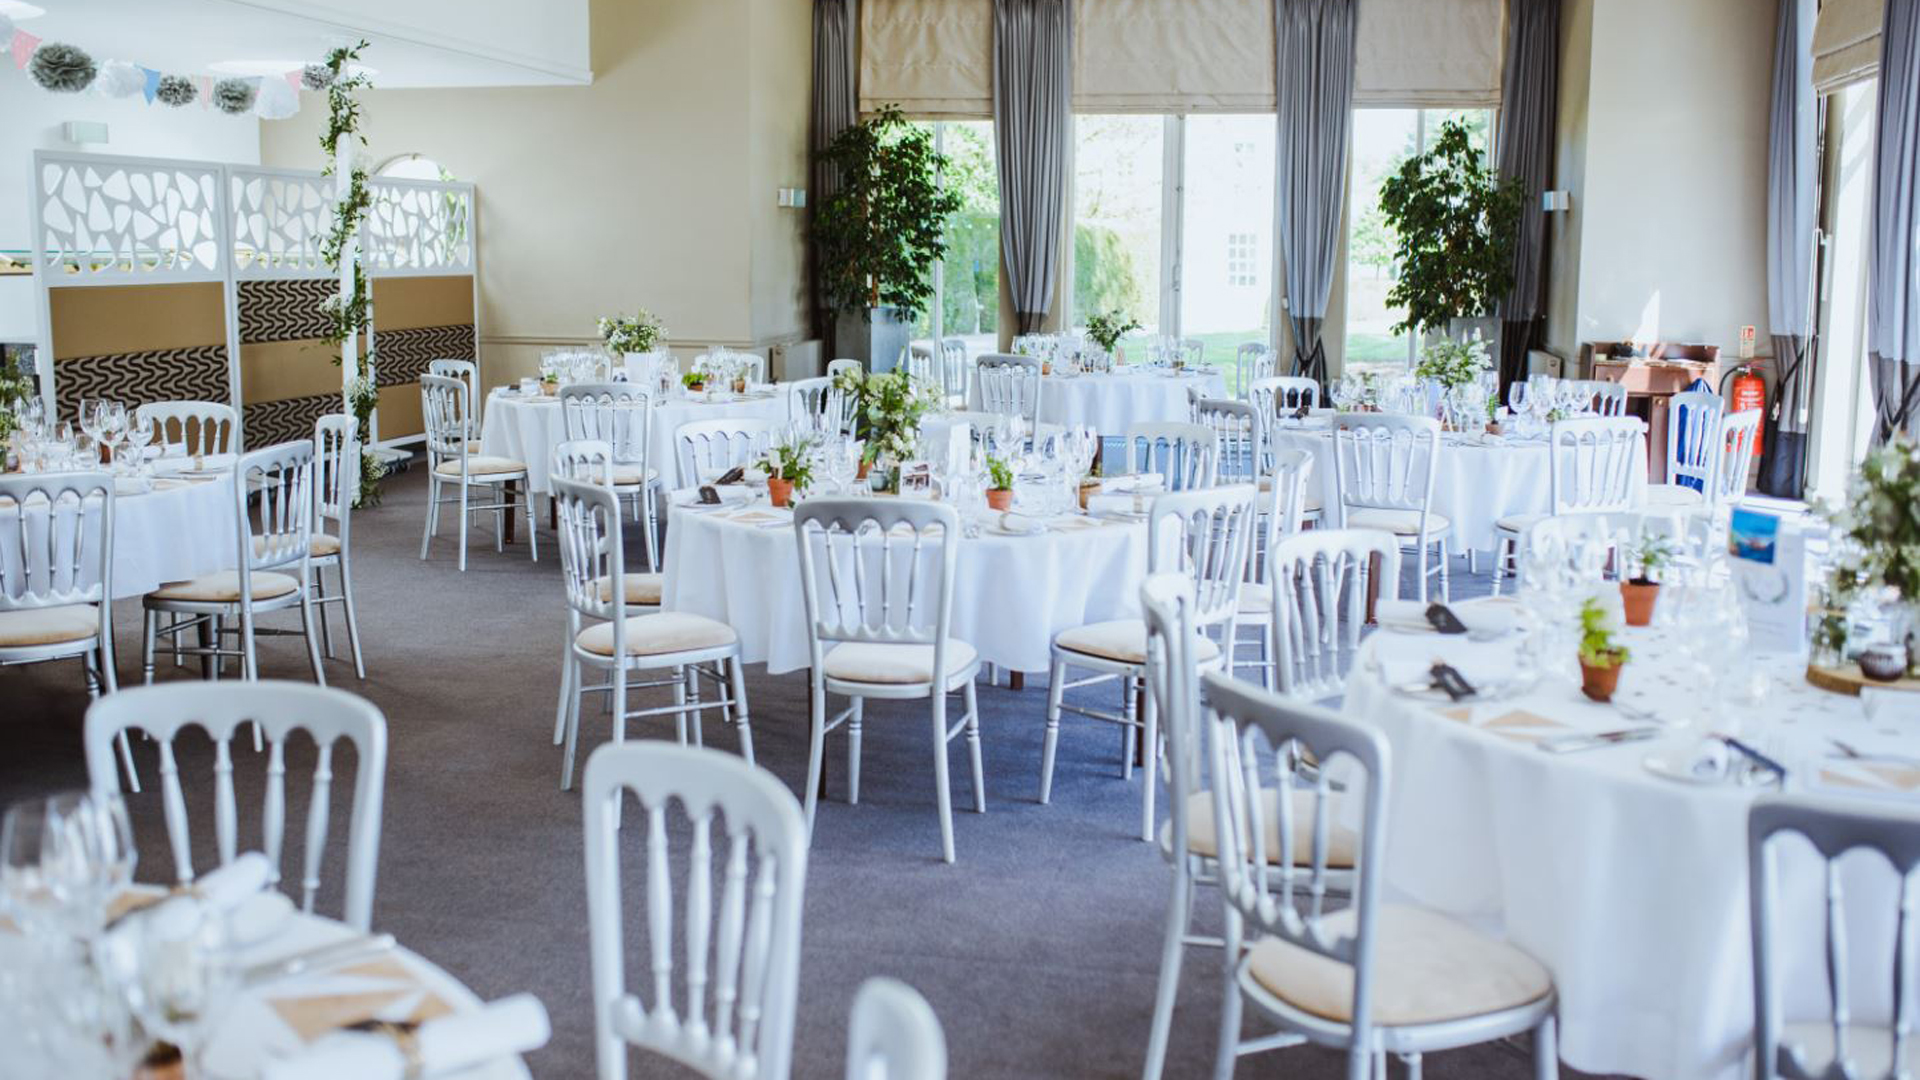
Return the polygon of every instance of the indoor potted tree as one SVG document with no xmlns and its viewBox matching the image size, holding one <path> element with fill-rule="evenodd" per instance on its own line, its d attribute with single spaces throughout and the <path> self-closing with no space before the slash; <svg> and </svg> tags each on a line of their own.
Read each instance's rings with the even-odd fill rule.
<svg viewBox="0 0 1920 1080">
<path fill-rule="evenodd" d="M 1658 573 L 1671 562 L 1673 553 L 1671 545 L 1663 534 L 1649 533 L 1642 537 L 1631 552 L 1632 565 L 1636 568 L 1632 577 L 1621 582 L 1620 587 L 1626 625 L 1643 627 L 1651 624 L 1660 588 Z"/>
<path fill-rule="evenodd" d="M 871 117 L 842 131 L 819 156 L 840 179 L 840 188 L 821 202 L 812 223 L 823 299 L 836 314 L 833 355 L 863 360 L 871 371 L 886 371 L 908 345 L 912 322 L 933 296 L 928 268 L 946 254 L 945 223 L 963 205 L 959 192 L 942 189 L 936 176 L 947 160 L 934 151 L 930 132 L 908 121 L 896 106 L 884 106 Z"/>
<path fill-rule="evenodd" d="M 1579 646 L 1579 662 L 1582 674 L 1582 693 L 1590 699 L 1602 703 L 1608 702 L 1617 688 L 1621 669 L 1630 657 L 1629 649 L 1615 641 L 1614 635 L 1620 631 L 1622 622 L 1619 600 L 1608 593 L 1603 592 L 1583 600 L 1580 610 L 1581 636 Z"/>
<path fill-rule="evenodd" d="M 990 484 L 984 494 L 989 508 L 998 511 L 1010 510 L 1013 496 L 1013 475 L 1011 467 L 1005 460 L 988 454 L 985 459 Z"/>
</svg>

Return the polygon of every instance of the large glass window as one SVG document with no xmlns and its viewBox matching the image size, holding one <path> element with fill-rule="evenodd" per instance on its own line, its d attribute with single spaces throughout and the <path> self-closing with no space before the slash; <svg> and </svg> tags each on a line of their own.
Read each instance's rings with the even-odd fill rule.
<svg viewBox="0 0 1920 1080">
<path fill-rule="evenodd" d="M 992 125 L 990 121 L 943 121 L 924 124 L 949 163 L 940 178 L 942 185 L 961 194 L 961 208 L 948 219 L 945 230 L 947 253 L 939 265 L 930 269 L 935 298 L 916 321 L 914 336 L 923 339 L 959 337 L 965 340 L 969 357 L 996 350 L 999 309 L 1000 205 Z"/>
<path fill-rule="evenodd" d="M 1389 305 L 1386 298 L 1398 275 L 1394 255 L 1398 240 L 1379 209 L 1380 185 L 1410 158 L 1424 151 L 1446 120 L 1459 119 L 1467 122 L 1476 146 L 1484 153 L 1491 151 L 1491 110 L 1435 110 L 1367 108 L 1355 110 L 1352 136 L 1346 302 L 1346 365 L 1350 368 L 1410 366 L 1416 358 L 1417 344 L 1411 333 L 1395 333 L 1393 329 L 1405 316 L 1404 309 Z"/>
<path fill-rule="evenodd" d="M 1141 323 L 1144 332 L 1158 332 L 1161 324 L 1161 287 L 1165 117 L 1140 115 L 1105 116 L 1081 115 L 1075 117 L 1073 212 L 1073 281 L 1070 322 L 1083 327 L 1089 314 L 1119 310 Z"/>
<path fill-rule="evenodd" d="M 1272 115 L 1193 115 L 1182 121 L 1183 157 L 1180 190 L 1180 259 L 1173 283 L 1178 305 L 1179 334 L 1204 341 L 1206 361 L 1223 368 L 1231 394 L 1240 392 L 1233 384 L 1235 352 L 1243 342 L 1271 342 L 1273 310 L 1274 122 Z"/>
</svg>

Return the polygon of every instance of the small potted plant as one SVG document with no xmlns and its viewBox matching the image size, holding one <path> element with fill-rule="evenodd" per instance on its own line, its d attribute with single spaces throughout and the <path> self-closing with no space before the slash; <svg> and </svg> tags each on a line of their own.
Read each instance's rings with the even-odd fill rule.
<svg viewBox="0 0 1920 1080">
<path fill-rule="evenodd" d="M 785 507 L 790 505 L 795 490 L 805 490 L 811 481 L 810 453 L 813 445 L 805 439 L 794 439 L 773 445 L 758 465 L 766 472 L 770 502 L 773 507 Z"/>
<path fill-rule="evenodd" d="M 1499 435 L 1503 433 L 1503 426 L 1500 419 L 1501 409 L 1499 402 L 1498 391 L 1489 394 L 1486 404 L 1487 418 L 1485 433 L 1493 435 Z"/>
<path fill-rule="evenodd" d="M 1621 669 L 1630 657 L 1628 649 L 1615 641 L 1615 634 L 1620 631 L 1622 622 L 1618 601 L 1605 592 L 1584 600 L 1580 609 L 1581 634 L 1578 657 L 1582 673 L 1582 693 L 1590 699 L 1602 703 L 1608 702 L 1617 688 Z"/>
<path fill-rule="evenodd" d="M 1621 582 L 1620 588 L 1626 625 L 1643 627 L 1650 626 L 1660 589 L 1659 572 L 1672 561 L 1673 552 L 1668 538 L 1658 533 L 1650 533 L 1642 537 L 1630 554 L 1635 571 L 1632 577 Z"/>
<path fill-rule="evenodd" d="M 559 387 L 559 373 L 557 369 L 543 362 L 540 373 L 540 386 L 542 394 L 550 397 L 556 395 Z"/>
<path fill-rule="evenodd" d="M 691 368 L 680 377 L 685 389 L 691 392 L 700 392 L 704 390 L 707 376 L 705 371 L 697 366 Z"/>
<path fill-rule="evenodd" d="M 990 508 L 997 511 L 1005 511 L 1011 508 L 1013 493 L 1013 475 L 1011 467 L 1005 460 L 991 455 L 986 455 L 986 463 L 989 479 L 989 486 L 985 493 L 986 502 Z"/>
<path fill-rule="evenodd" d="M 624 357 L 635 357 L 649 353 L 665 338 L 667 332 L 658 317 L 641 308 L 635 317 L 616 316 L 599 318 L 597 326 L 599 334 L 610 351 Z"/>
</svg>

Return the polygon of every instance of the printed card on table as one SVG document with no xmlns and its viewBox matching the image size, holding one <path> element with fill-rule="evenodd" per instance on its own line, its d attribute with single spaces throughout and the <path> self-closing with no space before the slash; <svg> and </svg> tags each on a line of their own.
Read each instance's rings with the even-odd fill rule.
<svg viewBox="0 0 1920 1080">
<path fill-rule="evenodd" d="M 1765 653 L 1802 653 L 1807 647 L 1806 615 L 1807 581 L 1805 539 L 1801 530 L 1774 514 L 1736 507 L 1731 514 L 1728 547 L 1730 573 L 1747 619 L 1752 649 Z"/>
</svg>

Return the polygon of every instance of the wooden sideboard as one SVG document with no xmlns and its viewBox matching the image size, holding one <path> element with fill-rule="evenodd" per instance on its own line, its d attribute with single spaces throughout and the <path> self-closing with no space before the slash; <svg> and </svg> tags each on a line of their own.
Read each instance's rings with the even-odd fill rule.
<svg viewBox="0 0 1920 1080">
<path fill-rule="evenodd" d="M 1628 395 L 1627 411 L 1648 423 L 1648 470 L 1650 483 L 1666 483 L 1668 412 L 1671 396 L 1685 390 L 1697 379 L 1717 388 L 1719 346 L 1657 343 L 1645 348 L 1646 356 L 1627 358 L 1609 358 L 1612 343 L 1590 343 L 1582 347 L 1582 362 L 1592 378 L 1625 385 Z"/>
</svg>

